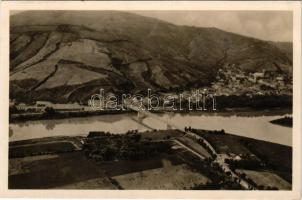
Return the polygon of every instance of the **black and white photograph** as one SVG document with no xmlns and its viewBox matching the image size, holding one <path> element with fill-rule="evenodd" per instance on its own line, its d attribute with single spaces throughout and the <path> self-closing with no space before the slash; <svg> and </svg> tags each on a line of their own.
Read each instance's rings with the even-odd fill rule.
<svg viewBox="0 0 302 200">
<path fill-rule="evenodd" d="M 291 191 L 293 187 L 293 157 L 294 85 L 294 12 L 290 10 L 142 10 L 133 9 L 83 10 L 57 9 L 40 10 L 30 9 L 9 10 L 9 86 L 8 163 L 8 190 L 22 189 L 65 190 L 152 190 L 247 191 Z"/>
</svg>

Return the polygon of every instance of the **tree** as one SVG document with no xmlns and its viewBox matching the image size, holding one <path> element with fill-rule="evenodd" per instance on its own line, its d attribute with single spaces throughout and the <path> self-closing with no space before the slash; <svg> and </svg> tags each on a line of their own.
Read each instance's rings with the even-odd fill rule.
<svg viewBox="0 0 302 200">
<path fill-rule="evenodd" d="M 141 134 L 138 134 L 136 133 L 132 135 L 132 139 L 133 138 L 135 142 L 139 142 L 141 139 Z"/>
<path fill-rule="evenodd" d="M 9 108 L 9 114 L 19 113 L 18 112 L 18 110 L 15 105 L 11 106 Z"/>
<path fill-rule="evenodd" d="M 44 114 L 48 116 L 51 116 L 55 114 L 57 112 L 51 107 L 46 107 L 44 111 Z"/>
</svg>

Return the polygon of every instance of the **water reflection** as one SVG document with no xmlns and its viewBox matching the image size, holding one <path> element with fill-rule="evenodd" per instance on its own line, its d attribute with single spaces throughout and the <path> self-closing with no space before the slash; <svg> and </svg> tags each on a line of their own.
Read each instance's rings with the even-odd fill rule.
<svg viewBox="0 0 302 200">
<path fill-rule="evenodd" d="M 42 120 L 38 120 L 22 122 L 14 123 L 15 124 L 19 126 L 20 128 L 25 127 L 29 127 L 33 125 L 42 125 L 48 130 L 53 130 L 57 125 L 64 124 L 74 125 L 78 124 L 82 124 L 99 122 L 110 123 L 117 122 L 123 119 L 124 116 L 122 114 L 120 115 L 108 115 L 94 116 L 82 118 L 68 118 L 62 119 Z M 127 118 L 128 116 L 130 114 L 127 114 Z"/>
<path fill-rule="evenodd" d="M 45 121 L 45 125 L 44 123 L 46 129 L 49 130 L 53 130 L 55 128 L 56 124 L 57 123 L 52 120 L 50 120 L 46 122 Z"/>
</svg>

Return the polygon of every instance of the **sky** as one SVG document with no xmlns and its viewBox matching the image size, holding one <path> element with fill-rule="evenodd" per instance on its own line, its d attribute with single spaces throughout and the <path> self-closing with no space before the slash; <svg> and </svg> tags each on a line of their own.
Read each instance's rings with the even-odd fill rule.
<svg viewBox="0 0 302 200">
<path fill-rule="evenodd" d="M 283 41 L 292 42 L 293 38 L 293 19 L 292 12 L 288 11 L 136 11 L 133 13 L 139 14 L 145 16 L 156 18 L 175 24 L 180 25 L 184 25 L 200 27 L 215 27 L 227 31 L 264 40 L 279 41 Z"/>
<path fill-rule="evenodd" d="M 288 11 L 130 11 L 133 13 L 145 16 L 159 19 L 178 25 L 183 25 L 199 27 L 215 27 L 226 31 L 231 32 L 264 40 L 287 42 L 292 42 L 293 38 L 293 19 L 292 12 Z M 17 11 L 10 14 L 15 14 L 21 11 Z"/>
</svg>

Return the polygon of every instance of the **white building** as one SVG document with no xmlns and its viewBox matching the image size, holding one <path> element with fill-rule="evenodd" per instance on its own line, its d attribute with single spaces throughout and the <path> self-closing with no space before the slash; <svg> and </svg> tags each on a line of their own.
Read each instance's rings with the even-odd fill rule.
<svg viewBox="0 0 302 200">
<path fill-rule="evenodd" d="M 26 111 L 27 109 L 27 105 L 24 103 L 18 103 L 20 104 L 16 105 L 16 107 L 19 111 L 20 110 Z"/>
<path fill-rule="evenodd" d="M 262 72 L 257 72 L 253 74 L 254 78 L 255 83 L 258 79 L 260 79 L 264 78 L 264 73 Z"/>
<path fill-rule="evenodd" d="M 37 101 L 35 106 L 37 111 L 43 111 L 48 107 L 52 108 L 59 111 L 70 111 L 83 110 L 83 106 L 79 105 L 78 103 L 62 104 L 55 104 L 51 102 L 47 101 Z"/>
<path fill-rule="evenodd" d="M 53 103 L 48 101 L 36 101 L 36 107 L 52 107 Z"/>
</svg>

